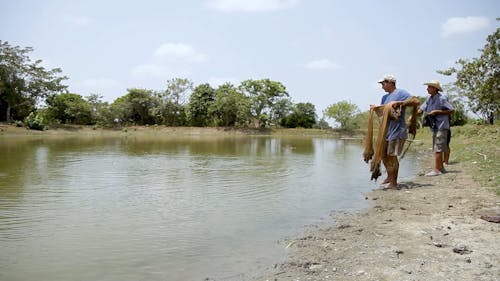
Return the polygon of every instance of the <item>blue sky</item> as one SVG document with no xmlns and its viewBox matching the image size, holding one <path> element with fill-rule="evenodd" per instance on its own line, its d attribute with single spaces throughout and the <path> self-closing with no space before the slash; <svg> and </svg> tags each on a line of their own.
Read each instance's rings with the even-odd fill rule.
<svg viewBox="0 0 500 281">
<path fill-rule="evenodd" d="M 66 81 L 70 91 L 85 96 L 95 92 L 110 102 L 126 93 L 126 88 L 142 88 L 154 90 L 165 90 L 167 80 L 178 77 L 191 79 L 196 85 L 209 82 L 214 88 L 227 81 L 236 85 L 243 80 L 268 78 L 285 84 L 293 102 L 312 102 L 316 107 L 319 117 L 327 106 L 345 99 L 356 104 L 364 111 L 372 104 L 377 104 L 384 93 L 376 81 L 385 74 L 393 74 L 398 78 L 397 87 L 405 89 L 418 96 L 426 96 L 426 87 L 421 84 L 429 79 L 439 79 L 444 83 L 451 82 L 450 78 L 437 74 L 436 70 L 450 68 L 457 59 L 478 57 L 488 35 L 499 27 L 500 0 L 372 0 L 257 0 L 111 1 L 25 0 L 0 0 L 0 40 L 7 41 L 13 46 L 33 47 L 32 59 L 43 59 L 43 65 L 49 68 L 60 67 L 70 79 Z"/>
</svg>

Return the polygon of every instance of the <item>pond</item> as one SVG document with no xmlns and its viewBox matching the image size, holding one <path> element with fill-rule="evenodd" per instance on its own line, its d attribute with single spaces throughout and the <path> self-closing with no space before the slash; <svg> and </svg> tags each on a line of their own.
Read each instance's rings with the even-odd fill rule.
<svg viewBox="0 0 500 281">
<path fill-rule="evenodd" d="M 378 187 L 370 179 L 369 166 L 362 161 L 362 143 L 358 140 L 345 140 L 332 138 L 255 136 L 216 136 L 150 137 L 144 136 L 110 137 L 68 137 L 58 138 L 18 137 L 10 138 L 0 136 L 0 264 L 0 280 L 204 280 L 208 278 L 219 280 L 242 280 L 280 260 L 285 254 L 284 245 L 278 241 L 298 234 L 304 226 L 329 221 L 329 212 L 339 210 L 351 211 L 367 206 L 363 193 Z M 400 167 L 400 178 L 410 177 L 415 174 L 415 156 L 408 153 Z"/>
</svg>

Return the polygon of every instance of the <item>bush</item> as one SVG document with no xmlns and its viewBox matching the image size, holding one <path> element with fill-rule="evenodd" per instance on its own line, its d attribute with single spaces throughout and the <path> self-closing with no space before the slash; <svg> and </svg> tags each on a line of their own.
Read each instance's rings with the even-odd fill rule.
<svg viewBox="0 0 500 281">
<path fill-rule="evenodd" d="M 16 127 L 24 127 L 24 123 L 22 121 L 18 120 L 17 119 L 14 123 Z"/>
<path fill-rule="evenodd" d="M 48 125 L 45 119 L 42 115 L 43 114 L 37 113 L 32 112 L 25 118 L 24 123 L 28 129 L 36 130 L 40 130 L 42 131 L 47 129 L 47 125 Z"/>
</svg>

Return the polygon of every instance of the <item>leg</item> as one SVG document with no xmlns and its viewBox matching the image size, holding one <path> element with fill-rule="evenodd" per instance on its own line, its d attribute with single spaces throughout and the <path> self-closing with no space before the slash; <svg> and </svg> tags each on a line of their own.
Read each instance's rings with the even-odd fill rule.
<svg viewBox="0 0 500 281">
<path fill-rule="evenodd" d="M 388 184 L 387 188 L 392 188 L 394 189 L 398 187 L 397 178 L 398 177 L 399 163 L 397 156 L 388 156 L 382 160 L 386 168 L 387 172 L 387 180 Z"/>
<path fill-rule="evenodd" d="M 387 182 L 388 184 L 387 188 L 391 188 L 394 189 L 398 188 L 397 178 L 398 178 L 399 165 L 398 156 L 402 153 L 405 141 L 404 139 L 393 140 L 388 142 L 387 147 L 387 156 L 383 160 L 384 164 L 386 167 L 388 178 L 383 182 Z"/>
<path fill-rule="evenodd" d="M 432 171 L 426 174 L 426 176 L 436 176 L 442 174 L 443 169 L 444 171 L 443 164 L 443 152 L 447 150 L 446 149 L 447 130 L 439 130 L 434 132 L 433 136 L 433 140 L 434 162 L 434 167 Z"/>
<path fill-rule="evenodd" d="M 435 144 L 434 149 L 435 155 L 435 159 L 434 172 L 438 172 L 443 170 L 443 161 L 445 154 L 447 150 L 448 130 L 440 130 L 436 132 L 435 137 Z"/>
<path fill-rule="evenodd" d="M 445 165 L 449 165 L 449 159 L 450 151 L 449 147 L 448 147 L 447 151 L 443 153 L 443 162 Z"/>
<path fill-rule="evenodd" d="M 447 142 L 446 151 L 444 151 L 443 156 L 443 162 L 445 165 L 449 165 L 450 147 L 449 145 L 451 140 L 451 130 L 448 130 L 447 135 Z"/>
<path fill-rule="evenodd" d="M 443 153 L 441 152 L 435 152 L 435 156 L 434 171 L 437 172 L 441 171 L 443 168 Z"/>
</svg>

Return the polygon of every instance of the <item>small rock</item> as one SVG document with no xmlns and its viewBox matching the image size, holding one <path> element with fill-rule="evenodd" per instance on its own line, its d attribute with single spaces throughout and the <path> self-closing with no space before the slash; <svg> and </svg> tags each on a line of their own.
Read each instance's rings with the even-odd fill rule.
<svg viewBox="0 0 500 281">
<path fill-rule="evenodd" d="M 365 271 L 361 270 L 357 272 L 356 275 L 357 276 L 365 275 L 367 273 Z"/>
<path fill-rule="evenodd" d="M 457 246 L 453 248 L 453 252 L 456 253 L 461 254 L 459 255 L 468 254 L 472 252 L 472 251 L 467 248 L 466 246 L 460 245 L 458 246 Z"/>
<path fill-rule="evenodd" d="M 433 245 L 439 248 L 442 248 L 443 246 L 443 244 L 439 242 L 433 242 Z"/>
<path fill-rule="evenodd" d="M 309 270 L 313 270 L 313 271 L 322 269 L 323 266 L 319 264 L 314 264 L 310 266 L 309 269 Z"/>
</svg>

